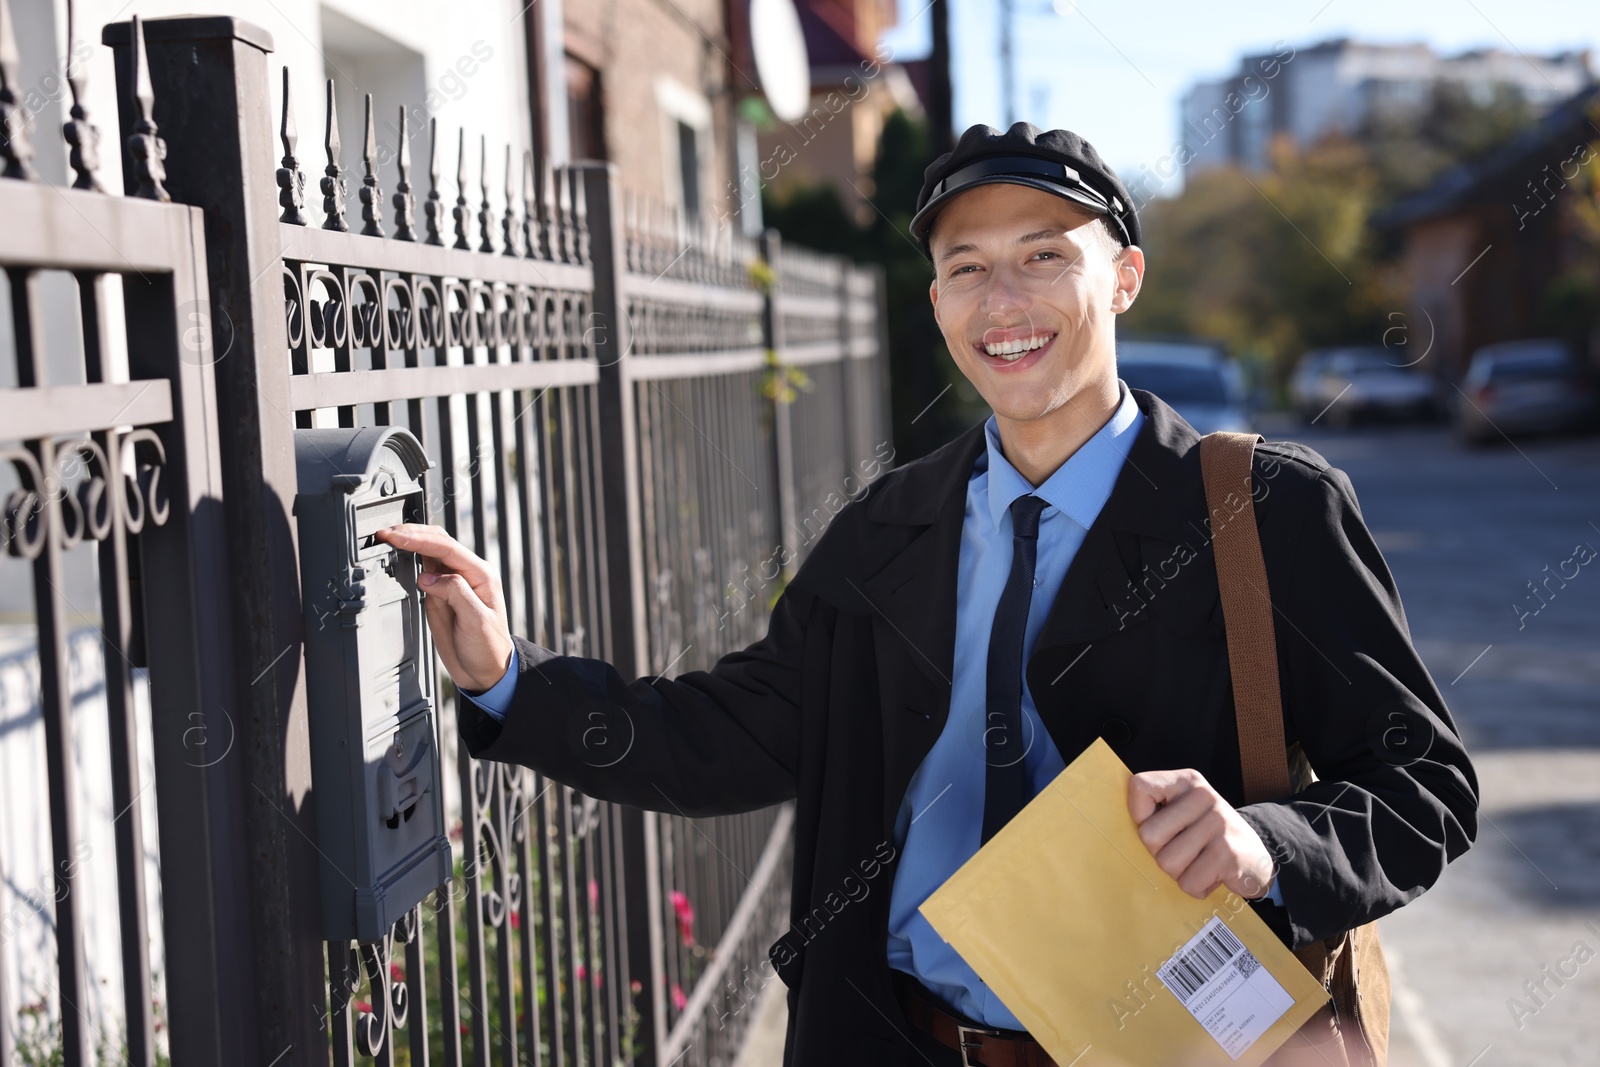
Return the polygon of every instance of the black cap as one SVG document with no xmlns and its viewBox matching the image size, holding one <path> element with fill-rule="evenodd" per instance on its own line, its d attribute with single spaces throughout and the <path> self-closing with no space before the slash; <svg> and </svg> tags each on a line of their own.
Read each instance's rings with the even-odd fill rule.
<svg viewBox="0 0 1600 1067">
<path fill-rule="evenodd" d="M 910 229 L 925 255 L 929 255 L 928 236 L 937 213 L 959 192 L 982 185 L 1002 183 L 1020 185 L 1055 194 L 1107 217 L 1112 229 L 1125 246 L 1140 243 L 1140 226 L 1132 200 L 1122 182 L 1087 141 L 1067 130 L 1041 131 L 1030 123 L 1017 122 L 1005 133 L 986 125 L 971 126 L 962 135 L 952 152 L 940 156 L 927 168 Z"/>
</svg>

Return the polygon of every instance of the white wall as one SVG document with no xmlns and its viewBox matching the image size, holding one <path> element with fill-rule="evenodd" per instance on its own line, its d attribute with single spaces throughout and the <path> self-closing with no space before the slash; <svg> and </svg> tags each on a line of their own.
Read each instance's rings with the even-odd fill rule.
<svg viewBox="0 0 1600 1067">
<path fill-rule="evenodd" d="M 324 80 L 333 75 L 338 95 L 358 116 L 363 92 L 373 92 L 379 115 L 393 119 L 400 104 L 422 108 L 452 132 L 463 125 L 471 138 L 486 133 L 495 152 L 510 141 L 519 153 L 529 145 L 529 124 L 521 4 L 512 0 L 462 0 L 447 4 L 426 0 L 210 0 L 84 0 L 78 4 L 78 39 L 88 42 L 88 107 L 102 134 L 102 179 L 108 189 L 121 189 L 119 153 L 114 142 L 116 118 L 111 49 L 99 45 L 100 27 L 108 21 L 201 13 L 235 15 L 270 32 L 277 49 L 270 58 L 274 115 L 281 104 L 280 65 L 289 66 L 300 130 L 300 152 L 310 174 L 321 172 Z M 41 171 L 58 183 L 66 174 L 66 150 L 58 132 L 69 102 L 62 73 L 67 49 L 65 0 L 13 2 L 23 46 L 21 82 L 42 108 L 35 117 Z M 361 129 L 356 122 L 341 124 L 345 163 L 357 185 Z M 419 67 L 396 74 L 384 61 L 387 45 L 412 55 Z M 385 177 L 385 193 L 392 193 L 392 178 Z M 339 68 L 330 71 L 330 55 Z"/>
</svg>

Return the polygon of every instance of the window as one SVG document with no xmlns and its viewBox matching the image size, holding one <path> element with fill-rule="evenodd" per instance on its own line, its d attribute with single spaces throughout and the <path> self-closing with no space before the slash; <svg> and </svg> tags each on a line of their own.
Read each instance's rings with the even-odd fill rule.
<svg viewBox="0 0 1600 1067">
<path fill-rule="evenodd" d="M 569 53 L 566 57 L 566 71 L 570 149 L 572 159 L 604 160 L 608 158 L 606 148 L 603 103 L 599 70 Z"/>
<path fill-rule="evenodd" d="M 698 220 L 701 212 L 701 205 L 697 135 L 695 128 L 680 120 L 676 122 L 682 197 L 686 218 L 692 221 Z"/>
<path fill-rule="evenodd" d="M 716 159 L 711 105 L 704 95 L 663 75 L 655 78 L 654 93 L 660 112 L 660 139 L 662 158 L 660 195 L 667 200 L 678 202 L 685 220 L 693 222 L 705 216 L 708 210 L 707 201 L 716 195 L 715 176 L 708 183 L 706 172 Z"/>
</svg>

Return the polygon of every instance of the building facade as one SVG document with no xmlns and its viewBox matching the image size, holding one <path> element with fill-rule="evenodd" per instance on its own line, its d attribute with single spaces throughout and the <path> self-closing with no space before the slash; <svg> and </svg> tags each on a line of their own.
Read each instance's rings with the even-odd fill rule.
<svg viewBox="0 0 1600 1067">
<path fill-rule="evenodd" d="M 1600 210 L 1594 177 L 1600 157 L 1600 87 L 1590 86 L 1550 109 L 1536 124 L 1482 158 L 1448 170 L 1426 188 L 1397 202 L 1374 220 L 1376 227 L 1393 235 L 1400 247 L 1398 260 L 1413 306 L 1406 325 L 1431 347 L 1435 374 L 1454 381 L 1464 375 L 1473 351 L 1491 343 L 1564 333 L 1593 371 L 1600 372 L 1600 317 L 1585 325 L 1581 316 L 1555 314 L 1554 298 L 1559 287 L 1593 292 L 1591 273 L 1597 247 L 1593 219 Z"/>
</svg>

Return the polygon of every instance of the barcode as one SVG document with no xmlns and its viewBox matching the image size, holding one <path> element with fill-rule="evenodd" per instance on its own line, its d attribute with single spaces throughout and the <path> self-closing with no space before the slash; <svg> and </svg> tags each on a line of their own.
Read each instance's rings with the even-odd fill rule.
<svg viewBox="0 0 1600 1067">
<path fill-rule="evenodd" d="M 1215 973 L 1244 951 L 1244 947 L 1224 924 L 1218 923 L 1206 930 L 1202 936 L 1185 950 L 1172 958 L 1158 970 L 1158 976 L 1186 1005 Z"/>
</svg>

